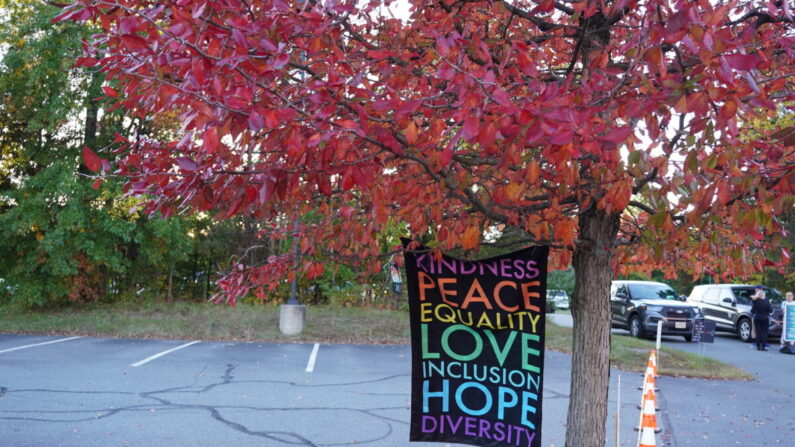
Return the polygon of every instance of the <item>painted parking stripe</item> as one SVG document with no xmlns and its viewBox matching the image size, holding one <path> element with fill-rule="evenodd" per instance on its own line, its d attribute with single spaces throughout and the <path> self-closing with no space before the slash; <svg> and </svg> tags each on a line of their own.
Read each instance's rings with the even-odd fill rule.
<svg viewBox="0 0 795 447">
<path fill-rule="evenodd" d="M 0 354 L 13 351 L 34 347 L 51 344 L 63 342 L 76 339 L 81 338 L 80 336 L 72 337 L 54 340 L 46 342 L 39 343 L 26 345 L 8 349 L 0 350 Z"/>
<path fill-rule="evenodd" d="M 137 362 L 130 365 L 132 367 L 138 367 L 156 359 L 176 351 L 185 348 L 194 344 L 200 343 L 200 341 L 193 341 L 170 349 L 151 356 L 147 358 Z"/>
<path fill-rule="evenodd" d="M 320 345 L 319 343 L 315 343 L 313 347 L 313 349 L 311 353 L 306 367 L 305 372 L 309 373 L 313 372 L 315 365 L 316 360 Z"/>
</svg>

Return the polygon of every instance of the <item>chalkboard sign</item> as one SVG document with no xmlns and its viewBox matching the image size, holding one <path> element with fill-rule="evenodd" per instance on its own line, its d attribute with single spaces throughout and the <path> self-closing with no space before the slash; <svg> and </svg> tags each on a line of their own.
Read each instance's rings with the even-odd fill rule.
<svg viewBox="0 0 795 447">
<path fill-rule="evenodd" d="M 694 320 L 692 341 L 695 342 L 714 343 L 714 340 L 716 328 L 716 324 L 714 321 L 703 319 Z"/>
<path fill-rule="evenodd" d="M 791 342 L 795 342 L 795 303 L 791 303 L 785 302 L 782 306 L 783 329 L 782 338 L 785 341 Z"/>
</svg>

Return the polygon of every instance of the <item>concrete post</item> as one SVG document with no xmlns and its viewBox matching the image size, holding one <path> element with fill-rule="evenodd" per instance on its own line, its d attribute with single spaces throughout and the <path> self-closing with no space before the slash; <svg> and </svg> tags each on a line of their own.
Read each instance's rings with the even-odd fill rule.
<svg viewBox="0 0 795 447">
<path fill-rule="evenodd" d="M 279 329 L 282 334 L 288 336 L 297 335 L 301 333 L 303 329 L 306 315 L 306 306 L 298 304 L 282 304 L 280 307 Z"/>
</svg>

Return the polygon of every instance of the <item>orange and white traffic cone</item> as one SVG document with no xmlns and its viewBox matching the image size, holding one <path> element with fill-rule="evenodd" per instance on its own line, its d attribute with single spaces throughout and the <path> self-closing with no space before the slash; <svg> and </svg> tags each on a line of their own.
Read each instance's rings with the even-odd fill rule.
<svg viewBox="0 0 795 447">
<path fill-rule="evenodd" d="M 653 391 L 650 391 L 645 394 L 643 398 L 643 402 L 641 414 L 641 420 L 639 429 L 638 447 L 656 447 L 656 443 L 655 434 L 661 431 L 657 425 L 654 407 L 655 407 L 655 399 Z"/>
<path fill-rule="evenodd" d="M 654 377 L 652 367 L 647 367 L 646 373 L 644 377 L 643 386 L 641 387 L 642 393 L 642 398 L 641 405 L 637 408 L 642 409 L 645 401 L 649 392 L 651 392 L 654 400 L 654 407 L 656 411 L 660 411 L 659 410 L 656 405 L 656 398 L 654 398 L 655 394 L 658 390 L 656 387 L 656 381 Z"/>
<path fill-rule="evenodd" d="M 653 368 L 651 366 L 647 366 L 646 371 L 644 374 L 644 378 L 643 385 L 637 389 L 642 390 L 644 395 L 645 395 L 647 389 L 647 385 L 651 382 L 651 388 L 656 392 L 660 390 L 656 386 L 656 382 Z"/>
<path fill-rule="evenodd" d="M 656 403 L 656 399 L 654 391 L 650 390 L 645 392 L 643 399 L 641 414 L 641 423 L 640 430 L 642 431 L 645 427 L 649 427 L 656 433 L 660 432 L 661 430 L 657 424 L 655 411 L 657 411 Z"/>
<path fill-rule="evenodd" d="M 654 376 L 655 378 L 658 377 L 657 362 L 657 354 L 656 350 L 651 350 L 649 359 L 647 363 L 647 367 L 652 367 Z"/>
</svg>

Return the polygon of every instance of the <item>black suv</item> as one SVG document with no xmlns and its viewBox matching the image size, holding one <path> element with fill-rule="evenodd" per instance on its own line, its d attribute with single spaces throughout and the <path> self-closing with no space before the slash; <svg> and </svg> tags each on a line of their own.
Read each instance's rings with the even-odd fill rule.
<svg viewBox="0 0 795 447">
<path fill-rule="evenodd" d="M 752 317 L 751 313 L 752 297 L 755 293 L 755 287 L 751 285 L 739 284 L 710 284 L 695 286 L 688 299 L 688 303 L 699 307 L 705 318 L 716 322 L 716 329 L 736 333 L 742 341 L 747 342 L 751 341 Z M 773 313 L 770 319 L 769 336 L 773 338 L 780 337 L 782 330 L 780 321 L 782 321 L 781 308 L 782 296 L 778 291 L 767 287 L 762 287 L 773 308 Z"/>
<path fill-rule="evenodd" d="M 685 303 L 679 295 L 669 286 L 663 283 L 647 281 L 613 281 L 611 287 L 612 326 L 628 329 L 632 336 L 642 338 L 656 333 L 658 324 L 662 324 L 662 335 L 683 336 L 687 342 L 692 341 L 693 321 L 702 317 L 697 307 Z"/>
</svg>

